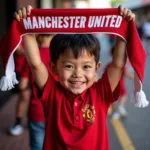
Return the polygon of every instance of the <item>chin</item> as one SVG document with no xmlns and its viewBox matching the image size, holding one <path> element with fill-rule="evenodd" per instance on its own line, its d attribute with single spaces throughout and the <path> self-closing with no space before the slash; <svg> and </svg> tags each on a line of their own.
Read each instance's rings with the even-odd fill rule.
<svg viewBox="0 0 150 150">
<path fill-rule="evenodd" d="M 71 94 L 72 93 L 76 95 L 82 94 L 81 93 L 85 90 L 71 90 Z"/>
</svg>

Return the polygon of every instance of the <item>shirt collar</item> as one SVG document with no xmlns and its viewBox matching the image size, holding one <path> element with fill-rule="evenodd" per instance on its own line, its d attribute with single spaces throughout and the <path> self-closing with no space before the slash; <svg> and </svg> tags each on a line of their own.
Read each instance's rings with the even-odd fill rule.
<svg viewBox="0 0 150 150">
<path fill-rule="evenodd" d="M 83 91 L 82 93 L 78 95 L 74 94 L 69 91 L 65 89 L 65 92 L 67 96 L 69 99 L 69 100 L 73 100 L 77 98 L 83 101 L 85 100 L 85 95 L 86 97 L 87 90 Z"/>
</svg>

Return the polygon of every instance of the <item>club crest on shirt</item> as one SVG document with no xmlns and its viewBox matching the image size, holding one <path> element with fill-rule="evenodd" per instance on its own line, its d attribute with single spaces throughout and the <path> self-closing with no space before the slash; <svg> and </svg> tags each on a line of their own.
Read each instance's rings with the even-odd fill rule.
<svg viewBox="0 0 150 150">
<path fill-rule="evenodd" d="M 86 104 L 84 108 L 82 110 L 82 115 L 85 120 L 90 123 L 93 123 L 95 119 L 95 110 L 94 106 L 90 105 L 91 104 Z"/>
</svg>

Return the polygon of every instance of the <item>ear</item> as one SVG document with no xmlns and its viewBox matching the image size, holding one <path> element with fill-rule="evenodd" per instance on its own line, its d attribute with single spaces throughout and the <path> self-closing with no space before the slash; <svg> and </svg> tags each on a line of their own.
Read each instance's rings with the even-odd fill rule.
<svg viewBox="0 0 150 150">
<path fill-rule="evenodd" d="M 56 74 L 57 76 L 57 72 L 56 65 L 54 63 L 50 62 L 50 66 L 51 70 L 55 76 Z"/>
<path fill-rule="evenodd" d="M 97 62 L 99 63 L 96 65 L 96 72 L 97 74 L 101 66 L 101 62 Z"/>
</svg>

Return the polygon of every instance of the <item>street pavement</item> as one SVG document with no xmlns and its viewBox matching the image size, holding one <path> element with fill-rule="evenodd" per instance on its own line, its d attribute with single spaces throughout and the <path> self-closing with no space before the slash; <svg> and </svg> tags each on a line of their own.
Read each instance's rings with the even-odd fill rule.
<svg viewBox="0 0 150 150">
<path fill-rule="evenodd" d="M 18 96 L 15 94 L 14 94 L 9 97 L 9 101 L 5 102 L 5 103 L 0 109 L 0 150 L 30 150 L 29 145 L 29 139 L 27 127 L 27 123 L 26 116 L 23 121 L 23 126 L 24 124 L 25 129 L 24 133 L 18 136 L 11 136 L 8 131 L 8 130 L 13 124 L 15 120 L 15 113 L 16 103 L 18 99 Z"/>
</svg>

